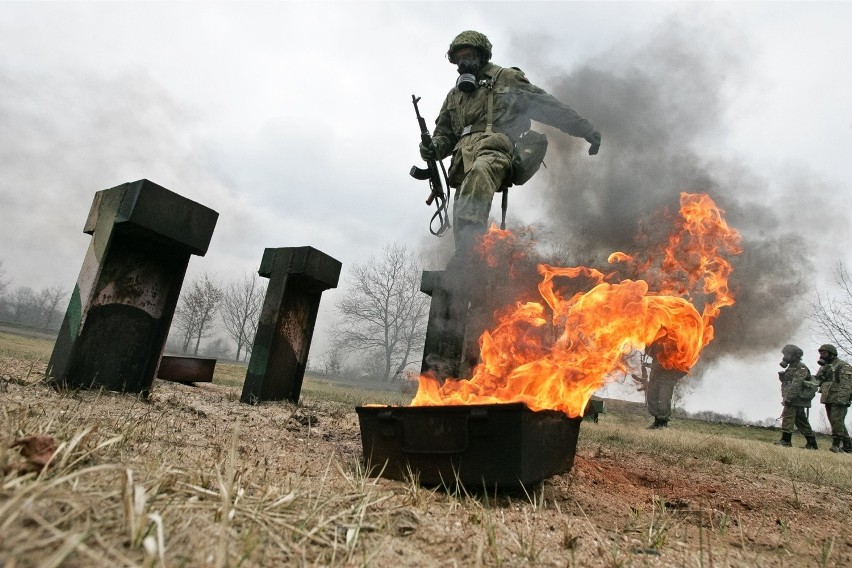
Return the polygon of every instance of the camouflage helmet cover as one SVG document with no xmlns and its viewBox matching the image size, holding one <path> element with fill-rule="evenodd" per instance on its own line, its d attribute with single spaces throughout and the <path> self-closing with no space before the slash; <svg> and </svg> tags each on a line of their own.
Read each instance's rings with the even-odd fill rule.
<svg viewBox="0 0 852 568">
<path fill-rule="evenodd" d="M 796 359 L 800 359 L 804 354 L 803 350 L 797 346 L 792 344 L 786 344 L 782 349 L 782 354 L 787 355 L 791 357 Z"/>
<path fill-rule="evenodd" d="M 818 349 L 818 351 L 826 351 L 835 356 L 839 355 L 835 346 L 831 344 L 822 344 Z"/>
<path fill-rule="evenodd" d="M 492 44 L 485 35 L 479 32 L 471 30 L 467 30 L 462 32 L 456 36 L 450 45 L 447 54 L 449 61 L 454 64 L 458 62 L 454 59 L 454 52 L 463 47 L 472 47 L 477 49 L 483 53 L 484 62 L 488 62 L 492 55 Z"/>
</svg>

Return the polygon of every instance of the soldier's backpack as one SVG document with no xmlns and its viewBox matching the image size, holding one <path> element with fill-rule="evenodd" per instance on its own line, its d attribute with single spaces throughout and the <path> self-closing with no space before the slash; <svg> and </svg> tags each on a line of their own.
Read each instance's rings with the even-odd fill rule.
<svg viewBox="0 0 852 568">
<path fill-rule="evenodd" d="M 804 400 L 809 401 L 813 399 L 819 388 L 820 384 L 812 379 L 812 377 L 807 378 L 809 379 L 803 381 L 801 391 L 799 397 Z"/>
<path fill-rule="evenodd" d="M 545 135 L 534 130 L 529 130 L 521 135 L 516 142 L 512 158 L 512 176 L 511 181 L 513 185 L 522 185 L 531 178 L 539 169 L 543 162 L 544 157 L 547 151 L 548 141 Z"/>
</svg>

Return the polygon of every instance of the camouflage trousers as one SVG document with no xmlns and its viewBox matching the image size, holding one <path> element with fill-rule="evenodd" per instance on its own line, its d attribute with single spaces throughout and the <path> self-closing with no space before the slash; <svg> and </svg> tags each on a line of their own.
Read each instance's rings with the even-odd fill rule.
<svg viewBox="0 0 852 568">
<path fill-rule="evenodd" d="M 648 382 L 646 390 L 646 403 L 649 414 L 654 417 L 665 420 L 669 419 L 672 413 L 672 403 L 673 393 L 677 382 L 670 380 L 657 380 L 652 376 Z"/>
<path fill-rule="evenodd" d="M 782 419 L 781 430 L 785 433 L 793 433 L 795 427 L 804 437 L 812 437 L 814 433 L 809 423 L 807 411 L 805 407 L 800 406 L 784 405 L 781 417 Z"/>
<path fill-rule="evenodd" d="M 849 434 L 845 425 L 845 420 L 848 408 L 845 404 L 826 404 L 825 406 L 832 432 L 832 436 L 834 440 L 850 440 Z"/>
<path fill-rule="evenodd" d="M 486 229 L 494 195 L 502 188 L 511 172 L 512 162 L 510 153 L 511 147 L 507 137 L 502 135 L 481 137 L 464 151 L 466 170 L 463 180 L 456 191 L 453 213 L 455 228 L 456 245 L 457 251 L 461 244 L 459 240 L 463 235 L 465 228 L 474 227 L 477 232 L 484 233 Z"/>
</svg>

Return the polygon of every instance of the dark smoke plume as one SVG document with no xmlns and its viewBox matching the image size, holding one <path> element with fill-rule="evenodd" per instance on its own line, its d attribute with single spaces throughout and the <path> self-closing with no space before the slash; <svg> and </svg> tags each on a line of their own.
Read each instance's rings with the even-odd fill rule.
<svg viewBox="0 0 852 568">
<path fill-rule="evenodd" d="M 813 226 L 817 226 L 816 211 L 809 219 L 804 198 L 815 189 L 803 178 L 785 188 L 770 187 L 770 183 L 745 164 L 723 159 L 726 124 L 737 117 L 728 117 L 726 95 L 749 76 L 745 46 L 728 31 L 688 28 L 671 22 L 643 42 L 624 42 L 612 51 L 580 65 L 573 73 L 544 80 L 529 73 L 533 82 L 547 87 L 552 94 L 590 120 L 603 135 L 602 151 L 595 157 L 585 156 L 586 142 L 536 124 L 535 128 L 547 131 L 550 142 L 544 173 L 538 176 L 546 182 L 543 224 L 562 249 L 560 256 L 571 263 L 605 267 L 607 256 L 614 251 L 634 252 L 640 225 L 662 209 L 677 213 L 679 192 L 706 193 L 725 211 L 727 222 L 741 233 L 744 252 L 733 259 L 734 271 L 731 281 L 737 304 L 724 309 L 716 323 L 716 337 L 702 355 L 704 365 L 721 356 L 747 357 L 782 347 L 803 323 L 808 295 L 807 277 L 811 264 Z"/>
</svg>

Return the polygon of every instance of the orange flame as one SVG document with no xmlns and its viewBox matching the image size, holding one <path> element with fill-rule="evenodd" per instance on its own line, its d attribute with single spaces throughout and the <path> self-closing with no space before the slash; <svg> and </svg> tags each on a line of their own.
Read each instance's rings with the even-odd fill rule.
<svg viewBox="0 0 852 568">
<path fill-rule="evenodd" d="M 538 288 L 543 301 L 520 303 L 499 318 L 495 327 L 480 336 L 480 361 L 469 380 L 447 379 L 442 386 L 432 375 L 422 375 L 412 406 L 481 404 L 523 402 L 533 410 L 552 409 L 580 417 L 592 393 L 629 370 L 624 357 L 655 343 L 662 348 L 658 358 L 662 366 L 688 372 L 698 360 L 702 349 L 714 338 L 713 322 L 722 308 L 735 303 L 727 282 L 733 268 L 725 257 L 741 253 L 739 233 L 726 224 L 722 212 L 707 194 L 681 194 L 679 218 L 666 244 L 659 253 L 636 255 L 614 252 L 608 260 L 640 276 L 649 275 L 656 286 L 653 291 L 645 279 L 622 279 L 590 267 L 556 267 L 545 264 L 537 265 L 542 278 Z M 494 228 L 483 240 L 481 252 L 492 267 L 490 252 L 501 239 L 511 238 L 511 233 Z M 588 281 L 593 285 L 587 290 L 565 298 L 556 284 L 566 279 Z M 693 302 L 703 303 L 701 312 Z"/>
</svg>

